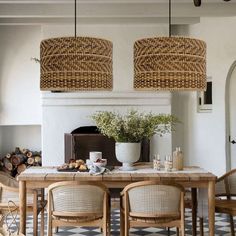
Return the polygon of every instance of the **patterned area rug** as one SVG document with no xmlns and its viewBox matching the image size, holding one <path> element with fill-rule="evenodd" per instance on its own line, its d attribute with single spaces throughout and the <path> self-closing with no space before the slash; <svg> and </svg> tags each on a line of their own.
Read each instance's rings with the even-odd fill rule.
<svg viewBox="0 0 236 236">
<path fill-rule="evenodd" d="M 76 236 L 98 236 L 102 235 L 98 228 L 84 227 L 79 228 L 71 227 L 64 228 L 60 228 L 58 233 L 54 234 L 56 236 L 67 236 L 71 235 Z M 216 232 L 215 233 L 216 236 L 231 236 L 230 231 L 230 227 L 229 220 L 226 215 L 216 214 L 215 221 L 216 219 L 215 228 Z M 167 229 L 162 228 L 132 228 L 130 231 L 130 236 L 146 236 L 144 235 L 152 236 L 157 235 L 161 236 L 168 235 Z M 119 210 L 114 210 L 112 213 L 111 228 L 112 230 L 110 235 L 115 236 L 120 235 Z M 186 210 L 186 224 L 185 235 L 187 236 L 192 235 L 192 229 L 191 212 L 188 210 Z M 27 236 L 33 235 L 33 223 L 32 216 L 28 216 L 27 221 Z M 207 218 L 204 222 L 204 235 L 207 236 L 208 234 L 208 223 Z M 170 235 L 176 235 L 175 227 L 170 230 Z M 46 225 L 45 223 L 45 236 L 46 234 Z"/>
</svg>

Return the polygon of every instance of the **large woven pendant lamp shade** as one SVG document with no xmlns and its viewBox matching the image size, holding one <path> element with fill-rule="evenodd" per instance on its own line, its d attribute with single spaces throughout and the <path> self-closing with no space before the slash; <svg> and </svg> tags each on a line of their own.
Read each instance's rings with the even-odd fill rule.
<svg viewBox="0 0 236 236">
<path fill-rule="evenodd" d="M 134 47 L 134 88 L 137 90 L 206 90 L 206 46 L 205 42 L 201 40 L 183 37 L 171 37 L 171 30 L 168 37 L 158 37 L 142 39 L 135 42 Z M 171 15 L 169 10 L 169 19 L 171 19 Z M 169 9 L 170 11 L 170 5 L 171 1 L 169 0 Z M 171 25 L 169 25 L 169 29 L 171 29 Z"/>
<path fill-rule="evenodd" d="M 41 71 L 40 84 L 41 90 L 60 91 L 87 90 L 112 90 L 112 44 L 110 41 L 102 39 L 87 37 L 65 37 L 63 38 L 54 38 L 45 40 L 41 42 L 40 51 L 40 57 Z"/>
<path fill-rule="evenodd" d="M 41 42 L 40 49 L 40 86 L 41 90 L 60 91 L 89 90 L 112 90 L 113 73 L 112 64 L 112 42 L 103 39 L 88 37 L 76 37 L 76 0 L 75 1 L 75 37 L 66 37 L 46 39 Z"/>
</svg>

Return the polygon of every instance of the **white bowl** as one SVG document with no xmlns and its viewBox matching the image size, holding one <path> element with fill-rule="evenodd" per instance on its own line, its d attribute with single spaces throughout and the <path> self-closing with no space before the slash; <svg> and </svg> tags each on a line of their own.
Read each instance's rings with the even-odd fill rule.
<svg viewBox="0 0 236 236">
<path fill-rule="evenodd" d="M 107 164 L 107 159 L 102 159 L 101 158 L 102 162 L 93 162 L 93 165 L 100 167 L 105 167 Z"/>
</svg>

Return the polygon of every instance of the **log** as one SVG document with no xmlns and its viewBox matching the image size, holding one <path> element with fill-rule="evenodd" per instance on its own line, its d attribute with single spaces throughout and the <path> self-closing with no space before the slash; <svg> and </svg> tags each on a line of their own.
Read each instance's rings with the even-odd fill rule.
<svg viewBox="0 0 236 236">
<path fill-rule="evenodd" d="M 12 171 L 13 170 L 13 166 L 11 162 L 8 158 L 4 158 L 3 160 L 4 166 L 8 171 Z"/>
<path fill-rule="evenodd" d="M 26 156 L 28 157 L 32 157 L 33 155 L 34 154 L 30 151 L 28 152 L 27 152 Z"/>
<path fill-rule="evenodd" d="M 30 156 L 27 160 L 28 165 L 34 165 L 35 161 L 35 158 L 31 157 Z"/>
<path fill-rule="evenodd" d="M 27 154 L 29 151 L 29 149 L 24 149 L 26 148 L 22 149 L 22 153 L 25 154 Z"/>
<path fill-rule="evenodd" d="M 0 160 L 0 166 L 3 167 L 4 167 L 4 165 L 3 160 Z"/>
<path fill-rule="evenodd" d="M 40 152 L 36 151 L 30 151 L 32 152 L 32 156 L 41 156 Z"/>
<path fill-rule="evenodd" d="M 18 155 L 13 155 L 11 161 L 14 166 L 18 166 L 23 163 L 25 163 L 25 162 L 27 158 L 24 154 L 16 154 Z"/>
<path fill-rule="evenodd" d="M 12 155 L 9 153 L 7 153 L 5 157 L 9 159 L 10 159 Z"/>
<path fill-rule="evenodd" d="M 41 156 L 35 156 L 34 159 L 37 164 L 41 165 L 42 163 L 42 161 Z"/>
<path fill-rule="evenodd" d="M 23 172 L 25 169 L 26 171 L 26 167 L 27 168 L 25 164 L 20 164 L 17 168 L 17 173 L 19 174 Z"/>
<path fill-rule="evenodd" d="M 21 151 L 19 147 L 16 147 L 15 150 L 15 154 L 21 154 Z"/>
</svg>

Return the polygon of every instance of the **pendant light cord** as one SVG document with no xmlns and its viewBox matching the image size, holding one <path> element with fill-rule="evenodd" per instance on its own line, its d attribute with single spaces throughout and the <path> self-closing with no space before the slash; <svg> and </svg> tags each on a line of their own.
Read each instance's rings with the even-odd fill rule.
<svg viewBox="0 0 236 236">
<path fill-rule="evenodd" d="M 74 4 L 75 2 L 74 8 L 75 6 L 75 13 L 74 11 L 75 15 L 74 19 L 75 17 L 74 21 L 75 19 L 75 25 L 74 23 L 75 29 L 75 39 L 77 36 L 77 18 L 76 20 L 77 16 L 77 7 L 76 0 L 75 0 Z"/>
<path fill-rule="evenodd" d="M 170 38 L 172 34 L 171 27 L 171 0 L 169 0 L 169 36 Z"/>
</svg>

